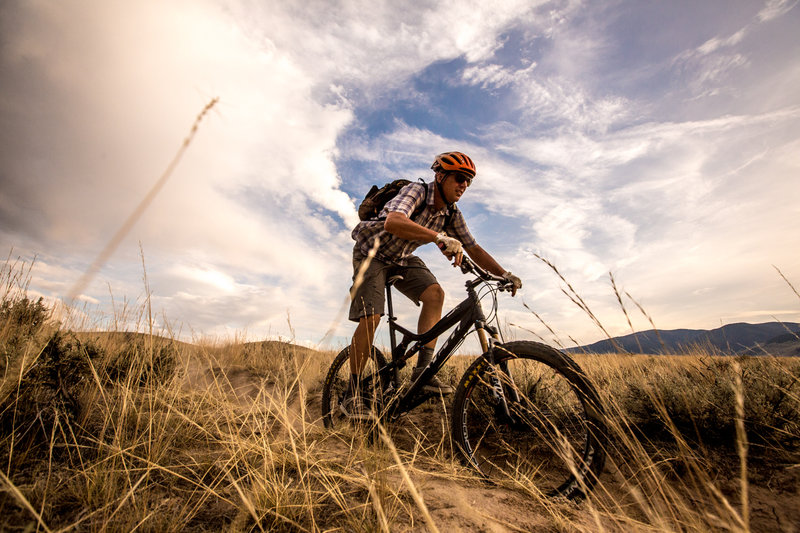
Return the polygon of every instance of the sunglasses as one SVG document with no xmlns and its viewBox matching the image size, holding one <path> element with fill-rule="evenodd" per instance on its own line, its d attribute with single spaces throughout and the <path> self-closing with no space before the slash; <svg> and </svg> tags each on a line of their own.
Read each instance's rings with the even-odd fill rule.
<svg viewBox="0 0 800 533">
<path fill-rule="evenodd" d="M 468 186 L 471 185 L 473 178 L 461 173 L 452 173 L 453 176 L 457 184 L 462 184 L 466 182 Z"/>
</svg>

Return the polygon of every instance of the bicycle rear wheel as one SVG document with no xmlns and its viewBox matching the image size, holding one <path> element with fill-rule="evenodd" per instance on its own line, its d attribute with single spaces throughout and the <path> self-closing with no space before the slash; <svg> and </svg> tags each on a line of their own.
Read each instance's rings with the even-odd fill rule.
<svg viewBox="0 0 800 533">
<path fill-rule="evenodd" d="M 594 483 L 602 470 L 605 461 L 604 442 L 605 426 L 603 413 L 596 391 L 580 369 L 568 356 L 544 344 L 521 341 L 494 346 L 495 365 L 487 353 L 476 360 L 465 373 L 456 392 L 453 409 L 452 432 L 465 461 L 491 480 L 513 479 L 549 496 L 561 496 L 572 499 L 581 497 Z M 501 385 L 509 408 L 507 413 L 498 392 Z"/>
<path fill-rule="evenodd" d="M 351 372 L 350 367 L 350 347 L 348 346 L 337 355 L 330 367 L 323 385 L 321 411 L 325 427 L 332 428 L 347 422 L 348 418 L 344 411 L 340 409 L 340 405 L 351 398 L 349 391 L 349 385 Z M 368 404 L 375 405 L 375 399 L 380 406 L 380 398 L 375 398 L 375 391 L 380 392 L 385 384 L 381 382 L 377 371 L 385 365 L 385 358 L 382 353 L 373 346 L 371 356 L 361 374 L 362 396 Z"/>
</svg>

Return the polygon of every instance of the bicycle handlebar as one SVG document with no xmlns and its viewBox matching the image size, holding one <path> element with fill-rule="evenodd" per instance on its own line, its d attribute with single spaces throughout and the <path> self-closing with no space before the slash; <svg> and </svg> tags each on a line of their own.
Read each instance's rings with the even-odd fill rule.
<svg viewBox="0 0 800 533">
<path fill-rule="evenodd" d="M 472 273 L 478 276 L 481 280 L 489 282 L 494 282 L 498 284 L 498 289 L 501 291 L 512 290 L 514 286 L 512 282 L 500 276 L 495 275 L 485 270 L 466 257 L 463 257 L 460 266 L 462 273 L 467 274 Z"/>
</svg>

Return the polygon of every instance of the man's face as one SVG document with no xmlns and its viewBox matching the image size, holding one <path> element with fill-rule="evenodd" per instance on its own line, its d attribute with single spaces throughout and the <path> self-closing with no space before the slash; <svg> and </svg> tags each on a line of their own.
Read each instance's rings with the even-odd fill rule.
<svg viewBox="0 0 800 533">
<path fill-rule="evenodd" d="M 436 178 L 441 182 L 446 202 L 449 203 L 454 203 L 458 201 L 464 193 L 471 182 L 471 178 L 465 175 L 458 173 L 444 173 Z"/>
</svg>

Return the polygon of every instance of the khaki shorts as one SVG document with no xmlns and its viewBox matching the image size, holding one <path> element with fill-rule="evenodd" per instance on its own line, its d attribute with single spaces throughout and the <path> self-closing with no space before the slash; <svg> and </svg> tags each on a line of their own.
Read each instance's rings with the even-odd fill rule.
<svg viewBox="0 0 800 533">
<path fill-rule="evenodd" d="M 438 283 L 435 277 L 429 270 L 422 260 L 413 255 L 408 261 L 408 266 L 401 266 L 384 262 L 377 258 L 373 258 L 366 271 L 362 282 L 352 300 L 349 313 L 349 320 L 358 322 L 360 318 L 376 314 L 383 315 L 385 302 L 385 283 L 388 278 L 395 275 L 401 275 L 405 278 L 395 283 L 394 287 L 417 304 L 422 293 L 430 286 Z M 365 258 L 359 249 L 354 249 L 353 258 L 354 280 L 360 266 Z"/>
</svg>

